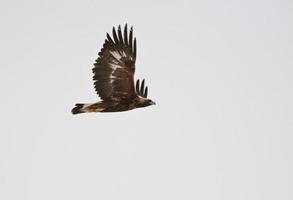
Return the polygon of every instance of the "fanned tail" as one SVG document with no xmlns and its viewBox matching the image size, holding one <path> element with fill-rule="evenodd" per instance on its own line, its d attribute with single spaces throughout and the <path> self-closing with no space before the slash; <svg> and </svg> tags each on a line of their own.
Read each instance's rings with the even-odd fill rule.
<svg viewBox="0 0 293 200">
<path fill-rule="evenodd" d="M 97 102 L 99 103 L 82 103 L 84 104 L 80 103 L 74 105 L 76 106 L 71 110 L 72 114 L 86 113 L 91 112 L 102 112 L 105 108 L 103 103 L 101 102 Z"/>
<path fill-rule="evenodd" d="M 85 104 L 75 104 L 75 106 L 72 110 L 72 112 L 71 110 L 72 114 L 75 114 L 84 113 L 83 109 Z"/>
</svg>

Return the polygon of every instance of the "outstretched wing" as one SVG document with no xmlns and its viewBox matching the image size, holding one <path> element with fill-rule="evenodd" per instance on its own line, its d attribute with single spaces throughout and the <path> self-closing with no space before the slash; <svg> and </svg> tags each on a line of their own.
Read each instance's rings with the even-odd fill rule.
<svg viewBox="0 0 293 200">
<path fill-rule="evenodd" d="M 136 93 L 140 96 L 145 97 L 143 98 L 147 98 L 148 93 L 148 89 L 147 85 L 145 88 L 145 82 L 144 78 L 142 82 L 140 86 L 140 82 L 139 78 L 136 82 Z"/>
<path fill-rule="evenodd" d="M 104 100 L 113 99 L 120 99 L 129 98 L 136 95 L 134 87 L 134 78 L 136 55 L 136 38 L 133 39 L 133 30 L 132 26 L 128 34 L 127 25 L 127 23 L 124 28 L 123 35 L 119 24 L 117 32 L 113 26 L 113 40 L 107 32 L 107 38 L 104 43 L 103 47 L 99 53 L 99 56 L 94 65 L 93 71 L 94 75 L 94 83 L 97 94 Z"/>
</svg>

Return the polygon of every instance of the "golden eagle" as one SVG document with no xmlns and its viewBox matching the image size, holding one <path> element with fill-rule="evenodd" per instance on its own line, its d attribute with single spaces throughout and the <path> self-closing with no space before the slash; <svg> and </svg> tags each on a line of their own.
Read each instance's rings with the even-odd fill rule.
<svg viewBox="0 0 293 200">
<path fill-rule="evenodd" d="M 72 111 L 73 114 L 92 112 L 115 112 L 131 110 L 137 108 L 149 106 L 155 104 L 151 99 L 147 99 L 148 87 L 145 87 L 145 81 L 140 82 L 138 79 L 135 86 L 134 82 L 134 78 L 136 55 L 136 37 L 133 38 L 133 27 L 131 27 L 128 34 L 127 24 L 126 24 L 122 33 L 120 24 L 117 31 L 114 26 L 112 32 L 113 38 L 107 33 L 107 37 L 97 59 L 93 69 L 94 76 L 93 77 L 95 89 L 102 101 L 90 104 L 76 104 Z"/>
</svg>

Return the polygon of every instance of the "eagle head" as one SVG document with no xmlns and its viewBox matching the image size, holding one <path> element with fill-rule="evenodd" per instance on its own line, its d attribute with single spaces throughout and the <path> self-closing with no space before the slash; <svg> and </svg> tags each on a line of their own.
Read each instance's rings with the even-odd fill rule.
<svg viewBox="0 0 293 200">
<path fill-rule="evenodd" d="M 156 103 L 150 99 L 146 99 L 145 101 L 145 105 L 148 106 L 152 105 L 156 105 Z"/>
<path fill-rule="evenodd" d="M 150 99 L 145 98 L 140 96 L 136 102 L 135 105 L 136 103 L 135 107 L 145 107 L 153 105 L 156 105 L 156 103 Z"/>
</svg>

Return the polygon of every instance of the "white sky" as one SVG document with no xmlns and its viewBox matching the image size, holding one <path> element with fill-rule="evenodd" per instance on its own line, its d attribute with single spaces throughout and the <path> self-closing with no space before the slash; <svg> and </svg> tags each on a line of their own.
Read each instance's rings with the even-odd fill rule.
<svg viewBox="0 0 293 200">
<path fill-rule="evenodd" d="M 1 55 L 0 64 L 1 117 L 0 134 L 0 199 L 7 200 L 117 200 L 196 200 L 293 200 L 293 158 L 292 154 L 293 112 L 292 78 L 293 70 L 293 2 L 289 0 L 268 1 L 260 0 L 234 1 L 230 0 L 172 1 L 97 1 L 93 0 L 75 1 L 0 1 L 0 51 Z M 84 114 L 74 116 L 69 112 L 75 103 L 94 102 L 98 100 L 93 87 L 91 68 L 104 41 L 106 32 L 111 31 L 112 26 L 126 23 L 134 26 L 134 33 L 138 41 L 138 52 L 136 78 L 145 78 L 149 89 L 149 95 L 158 105 L 128 112 Z"/>
</svg>

